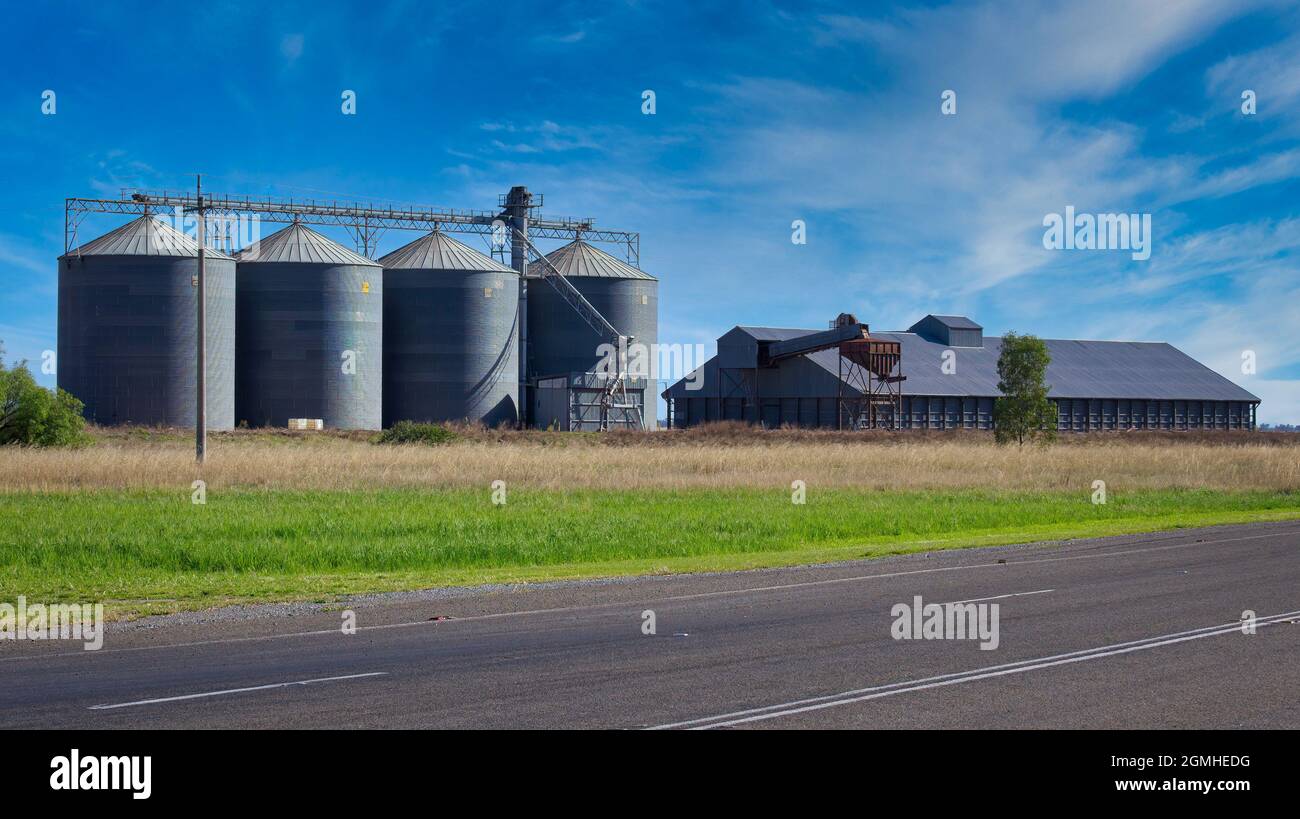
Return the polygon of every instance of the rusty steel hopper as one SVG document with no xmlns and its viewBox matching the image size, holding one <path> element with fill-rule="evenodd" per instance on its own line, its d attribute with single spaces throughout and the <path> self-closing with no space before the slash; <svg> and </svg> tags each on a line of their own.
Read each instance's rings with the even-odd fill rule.
<svg viewBox="0 0 1300 819">
<path fill-rule="evenodd" d="M 871 338 L 864 326 L 861 337 L 844 341 L 839 344 L 839 352 L 842 357 L 855 364 L 866 369 L 879 379 L 888 379 L 898 368 L 901 358 L 901 343 Z"/>
</svg>

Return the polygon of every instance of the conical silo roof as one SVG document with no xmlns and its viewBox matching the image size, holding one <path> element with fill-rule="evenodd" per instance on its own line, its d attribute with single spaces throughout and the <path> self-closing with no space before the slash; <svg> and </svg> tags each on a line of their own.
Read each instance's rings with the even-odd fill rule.
<svg viewBox="0 0 1300 819">
<path fill-rule="evenodd" d="M 239 262 L 291 262 L 380 267 L 377 263 L 356 253 L 299 223 L 293 223 L 287 227 L 250 245 L 237 253 L 234 258 Z"/>
<path fill-rule="evenodd" d="M 69 251 L 62 258 L 82 256 L 147 256 L 170 257 L 198 257 L 198 244 L 196 240 L 153 216 L 144 215 L 100 237 Z M 210 258 L 227 260 L 233 258 L 218 250 L 209 247 L 205 254 Z"/>
<path fill-rule="evenodd" d="M 546 255 L 547 260 L 565 277 L 586 277 L 655 280 L 653 276 L 626 263 L 595 247 L 581 239 L 578 239 L 557 249 Z"/>
<path fill-rule="evenodd" d="M 440 231 L 433 231 L 395 250 L 379 259 L 379 264 L 386 269 L 427 269 L 516 273 L 513 269 L 503 265 L 486 255 L 454 239 Z"/>
</svg>

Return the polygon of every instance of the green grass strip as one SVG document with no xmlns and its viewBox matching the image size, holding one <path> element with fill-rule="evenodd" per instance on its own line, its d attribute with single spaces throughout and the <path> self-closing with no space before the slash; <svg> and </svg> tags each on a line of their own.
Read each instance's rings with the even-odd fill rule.
<svg viewBox="0 0 1300 819">
<path fill-rule="evenodd" d="M 0 600 L 105 601 L 117 615 L 211 606 L 230 601 L 327 600 L 343 594 L 493 582 L 514 582 L 661 572 L 724 570 L 827 561 L 924 550 L 1096 536 L 1205 525 L 1300 518 L 1300 493 L 1191 491 L 1112 492 L 1106 505 L 1093 505 L 1089 493 L 949 492 L 810 491 L 804 505 L 792 505 L 789 493 L 770 490 L 511 492 L 506 505 L 495 506 L 486 490 L 319 492 L 237 490 L 208 493 L 206 505 L 192 505 L 189 493 L 0 494 Z"/>
</svg>

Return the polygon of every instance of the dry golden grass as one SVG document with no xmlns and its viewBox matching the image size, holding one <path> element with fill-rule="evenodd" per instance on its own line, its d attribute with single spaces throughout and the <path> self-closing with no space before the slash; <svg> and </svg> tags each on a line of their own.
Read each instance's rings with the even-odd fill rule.
<svg viewBox="0 0 1300 819">
<path fill-rule="evenodd" d="M 0 492 L 35 492 L 104 489 L 121 490 L 187 487 L 199 477 L 211 488 L 258 487 L 285 489 L 368 489 L 388 487 L 485 487 L 500 478 L 513 488 L 582 489 L 786 487 L 797 478 L 813 486 L 850 486 L 885 490 L 983 488 L 1009 490 L 1081 489 L 1102 478 L 1110 489 L 1205 488 L 1227 490 L 1300 490 L 1300 435 L 1160 433 L 1067 436 L 1051 448 L 996 446 L 985 433 L 907 433 L 869 434 L 784 430 L 763 432 L 722 424 L 713 429 L 635 434 L 579 435 L 461 429 L 462 440 L 445 446 L 378 446 L 359 433 L 232 432 L 212 435 L 208 463 L 201 469 L 194 464 L 192 442 L 184 431 L 100 430 L 96 447 L 80 450 L 0 449 Z"/>
</svg>

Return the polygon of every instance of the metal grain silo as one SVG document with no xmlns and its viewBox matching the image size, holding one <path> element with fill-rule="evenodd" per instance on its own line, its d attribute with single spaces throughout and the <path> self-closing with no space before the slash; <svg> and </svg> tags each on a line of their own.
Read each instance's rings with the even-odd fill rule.
<svg viewBox="0 0 1300 819">
<path fill-rule="evenodd" d="M 579 239 L 548 253 L 546 258 L 621 334 L 634 336 L 634 344 L 644 345 L 645 355 L 652 356 L 657 339 L 657 279 Z M 532 278 L 529 282 L 527 297 L 527 354 L 530 379 L 592 371 L 602 359 L 597 350 L 604 341 L 547 282 Z M 647 425 L 653 427 L 655 401 L 647 401 Z"/>
<path fill-rule="evenodd" d="M 377 429 L 381 426 L 382 364 L 383 272 L 379 265 L 296 222 L 237 253 L 236 418 L 253 426 L 285 426 L 290 418 L 323 419 L 326 427 L 345 429 Z"/>
<path fill-rule="evenodd" d="M 519 411 L 518 362 L 519 282 L 517 273 L 437 230 L 379 259 L 384 271 L 383 336 L 384 340 L 383 419 L 385 427 L 403 419 L 429 422 L 467 420 L 492 426 L 517 424 Z"/>
<path fill-rule="evenodd" d="M 147 214 L 59 258 L 57 385 L 85 403 L 85 417 L 93 423 L 192 426 L 195 422 L 197 355 L 197 241 Z M 210 429 L 231 429 L 234 423 L 235 298 L 236 273 L 233 258 L 211 248 L 205 253 L 207 388 L 207 423 Z"/>
</svg>

